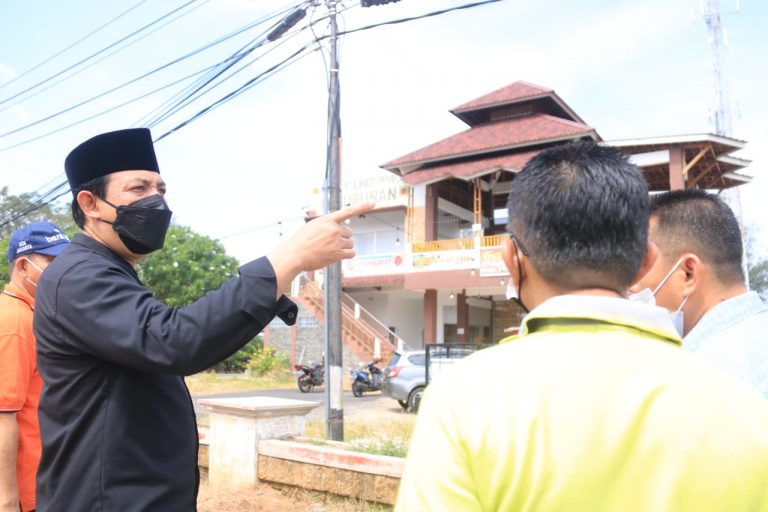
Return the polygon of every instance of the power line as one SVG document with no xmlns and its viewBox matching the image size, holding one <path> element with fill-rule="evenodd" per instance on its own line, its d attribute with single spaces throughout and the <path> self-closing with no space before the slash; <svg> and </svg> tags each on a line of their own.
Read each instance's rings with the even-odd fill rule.
<svg viewBox="0 0 768 512">
<path fill-rule="evenodd" d="M 127 105 L 145 97 L 197 75 L 208 71 L 221 65 L 223 63 L 219 63 L 197 72 L 159 88 L 155 90 L 116 106 L 110 108 L 95 115 L 68 125 L 43 135 L 6 148 L 0 149 L 2 151 L 43 137 L 89 120 Z M 4 224 L 0 225 L 1 227 L 41 208 L 54 201 L 68 192 L 68 187 L 64 191 L 55 195 L 49 199 L 46 199 L 57 191 L 55 187 L 54 192 L 49 192 L 36 199 L 36 203 L 30 205 L 28 209 L 16 215 Z M 269 70 L 267 74 L 263 74 L 262 80 L 277 72 L 287 65 L 288 61 L 283 61 Z M 280 14 L 286 11 L 282 11 L 277 14 L 263 18 L 263 20 L 267 20 Z M 65 181 L 56 187 L 66 186 L 67 182 Z M 285 38 L 286 41 L 295 35 L 295 33 L 288 38 Z M 22 203 L 19 201 L 15 207 Z M 258 58 L 247 65 L 252 64 Z M 255 26 L 255 23 L 249 26 Z M 263 57 L 266 53 L 259 57 Z"/>
<path fill-rule="evenodd" d="M 139 96 L 85 118 L 68 124 L 59 128 L 31 138 L 0 148 L 0 153 L 41 139 L 91 120 L 121 108 L 159 92 L 207 71 L 215 67 L 215 65 L 195 72 L 182 78 L 143 94 Z"/>
<path fill-rule="evenodd" d="M 323 36 L 302 47 L 282 61 L 263 72 L 200 111 L 194 115 L 157 138 L 153 142 L 158 142 L 168 136 L 236 97 L 267 78 L 280 71 L 292 63 L 312 52 L 301 54 L 310 46 L 330 37 Z M 399 24 L 407 22 L 436 16 L 450 12 L 472 8 L 492 3 L 496 3 L 503 0 L 485 0 L 481 1 L 431 12 L 422 15 L 392 20 L 341 32 L 337 35 L 350 34 L 388 25 Z M 65 192 L 35 208 L 42 207 L 65 194 Z M 2 152 L 11 147 L 0 149 Z M 108 110 L 110 111 L 121 106 Z"/>
<path fill-rule="evenodd" d="M 16 212 L 12 211 L 18 206 L 21 206 L 21 202 L 2 212 L 5 218 L 0 222 L 0 229 L 42 208 L 68 193 L 70 189 L 66 180 L 57 185 L 41 196 L 34 198 L 34 202 L 30 202 L 23 210 Z"/>
<path fill-rule="evenodd" d="M 231 234 L 223 236 L 216 238 L 220 241 L 226 239 L 235 237 L 254 232 L 263 230 L 272 227 L 277 226 L 281 226 L 290 222 L 301 220 L 305 219 L 302 217 L 293 217 L 291 218 L 277 221 L 254 228 L 249 229 Z"/>
<path fill-rule="evenodd" d="M 0 101 L 0 106 L 22 95 L 33 90 L 55 78 L 101 54 L 156 24 L 168 17 L 185 8 L 198 0 L 189 0 L 181 6 L 169 12 L 113 43 L 84 58 L 47 78 L 15 94 Z"/>
<path fill-rule="evenodd" d="M 307 44 L 279 63 L 245 83 L 237 89 L 229 93 L 200 111 L 196 114 L 184 121 L 154 140 L 154 142 L 158 142 L 176 131 L 189 124 L 234 98 L 245 92 L 252 87 L 286 67 L 294 62 L 308 55 L 310 52 L 300 55 L 306 49 L 324 39 L 330 36 L 325 36 L 319 39 L 317 37 L 311 42 Z M 327 16 L 317 20 L 316 23 L 328 18 Z M 306 26 L 298 31 L 306 30 Z"/>
<path fill-rule="evenodd" d="M 33 98 L 51 89 L 77 75 L 97 65 L 105 60 L 148 37 L 160 30 L 197 10 L 211 0 L 204 0 L 203 2 L 185 12 L 181 13 L 175 17 L 168 20 L 163 24 L 158 26 L 121 46 L 115 48 L 110 52 L 84 66 L 74 70 L 69 74 L 60 78 L 59 80 L 54 81 L 30 94 L 0 108 L 0 112 L 5 111 L 15 106 L 28 101 Z"/>
<path fill-rule="evenodd" d="M 455 11 L 468 9 L 492 3 L 496 3 L 504 0 L 484 0 L 453 7 L 431 12 L 421 15 L 403 18 L 386 21 L 340 32 L 338 35 L 345 35 L 367 30 L 383 26 L 390 25 L 400 24 L 412 21 L 423 19 L 440 15 Z M 323 39 L 327 37 L 326 35 Z"/>
<path fill-rule="evenodd" d="M 139 120 L 132 126 L 144 126 L 156 119 L 160 112 L 167 110 L 173 103 L 178 101 L 178 98 L 186 94 L 199 84 L 206 80 L 209 75 L 205 75 L 197 81 L 171 97 L 162 104 Z M 203 47 L 205 49 L 220 43 L 255 27 L 273 18 L 284 14 L 288 11 L 299 6 L 302 3 L 287 7 L 280 11 L 275 12 L 245 26 Z M 198 53 L 202 49 L 198 49 L 193 53 Z M 225 60 L 216 65 L 218 66 L 227 60 Z"/>
<path fill-rule="evenodd" d="M 157 115 L 147 124 L 147 127 L 154 127 L 174 114 L 233 77 L 251 65 L 295 36 L 299 31 L 286 38 L 266 52 L 252 60 L 252 61 L 204 91 L 203 90 L 215 80 L 225 73 L 240 62 L 254 51 L 268 43 L 272 42 L 269 38 L 264 36 L 272 31 L 276 27 L 280 26 L 282 22 L 274 25 L 268 29 L 248 45 L 234 54 L 229 58 L 219 64 L 212 76 L 208 77 L 191 91 L 173 105 L 168 107 L 164 112 Z"/>
<path fill-rule="evenodd" d="M 246 82 L 238 88 L 222 97 L 198 112 L 191 117 L 167 131 L 153 141 L 156 143 L 174 133 L 180 129 L 190 124 L 204 115 L 221 106 L 241 94 L 270 76 L 275 74 L 294 62 L 305 56 L 312 52 L 302 53 L 315 42 L 311 42 L 304 46 L 279 63 L 274 65 L 260 74 Z"/>
<path fill-rule="evenodd" d="M 141 0 L 131 7 L 102 25 L 56 53 L 30 68 L 14 78 L 0 85 L 0 89 L 1 89 L 13 83 L 36 70 L 92 36 L 116 21 L 146 2 L 146 0 Z"/>
<path fill-rule="evenodd" d="M 269 15 L 256 22 L 251 23 L 240 29 L 162 65 L 110 89 L 59 111 L 10 131 L 0 134 L 1 138 L 27 129 L 72 111 L 148 77 L 206 50 L 243 32 L 275 17 L 290 9 L 290 7 L 280 12 Z M 213 66 L 205 70 L 210 70 Z"/>
</svg>

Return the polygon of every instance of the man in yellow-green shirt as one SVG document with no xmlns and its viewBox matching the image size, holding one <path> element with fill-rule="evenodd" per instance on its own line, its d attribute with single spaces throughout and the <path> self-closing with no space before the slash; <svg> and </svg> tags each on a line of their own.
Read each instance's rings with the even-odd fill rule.
<svg viewBox="0 0 768 512">
<path fill-rule="evenodd" d="M 420 511 L 622 511 L 768 511 L 768 403 L 752 389 L 680 349 L 681 341 L 666 310 L 626 299 L 626 290 L 653 265 L 658 250 L 647 242 L 648 196 L 643 175 L 616 150 L 584 141 L 539 153 L 514 179 L 508 202 L 510 238 L 502 251 L 511 275 L 508 297 L 532 309 L 517 336 L 463 360 L 429 387 L 421 406 L 395 509 L 401 512 Z"/>
</svg>

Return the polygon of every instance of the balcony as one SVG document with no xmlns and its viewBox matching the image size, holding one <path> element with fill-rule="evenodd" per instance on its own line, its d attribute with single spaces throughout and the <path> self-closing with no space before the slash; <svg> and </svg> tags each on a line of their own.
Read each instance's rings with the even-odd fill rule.
<svg viewBox="0 0 768 512">
<path fill-rule="evenodd" d="M 458 250 L 470 250 L 475 248 L 475 240 L 472 236 L 468 238 L 452 239 L 423 242 L 412 244 L 412 253 L 434 252 Z M 480 238 L 480 247 L 500 247 L 503 243 L 504 239 L 509 235 L 500 235 L 484 236 Z"/>
<path fill-rule="evenodd" d="M 478 270 L 480 276 L 506 276 L 508 272 L 501 257 L 501 246 L 508 235 L 503 234 L 473 238 L 466 238 L 431 241 L 412 244 L 410 252 L 364 255 L 343 262 L 342 267 L 344 277 L 361 277 L 449 270 Z"/>
</svg>

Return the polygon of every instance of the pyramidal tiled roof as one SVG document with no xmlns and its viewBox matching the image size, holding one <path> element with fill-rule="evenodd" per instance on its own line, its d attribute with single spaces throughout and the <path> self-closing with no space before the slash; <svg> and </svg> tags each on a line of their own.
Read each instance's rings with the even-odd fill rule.
<svg viewBox="0 0 768 512">
<path fill-rule="evenodd" d="M 528 116 L 503 120 L 476 126 L 382 165 L 384 169 L 394 170 L 407 165 L 415 165 L 496 151 L 582 136 L 597 136 L 592 128 L 582 123 L 572 121 L 546 114 L 535 114 Z"/>
<path fill-rule="evenodd" d="M 532 157 L 538 154 L 538 150 L 529 151 L 485 157 L 457 163 L 449 163 L 423 169 L 406 174 L 403 178 L 404 182 L 410 185 L 415 185 L 437 181 L 452 177 L 466 180 L 478 176 L 501 170 L 516 172 L 522 169 Z"/>
<path fill-rule="evenodd" d="M 509 103 L 515 103 L 521 100 L 553 93 L 552 89 L 546 88 L 538 85 L 523 81 L 518 81 L 463 104 L 451 110 L 453 113 L 473 110 L 490 106 Z"/>
</svg>

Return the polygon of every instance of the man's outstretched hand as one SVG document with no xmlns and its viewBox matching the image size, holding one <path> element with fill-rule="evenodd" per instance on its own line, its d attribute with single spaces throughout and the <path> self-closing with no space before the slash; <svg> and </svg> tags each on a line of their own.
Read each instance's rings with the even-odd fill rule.
<svg viewBox="0 0 768 512">
<path fill-rule="evenodd" d="M 355 257 L 354 245 L 351 238 L 352 230 L 345 224 L 346 220 L 366 212 L 374 207 L 374 203 L 365 203 L 360 205 L 346 207 L 326 215 L 314 219 L 303 226 L 287 240 L 281 244 L 267 256 L 276 274 L 278 296 L 287 290 L 291 282 L 300 272 L 316 270 L 341 260 Z"/>
</svg>

